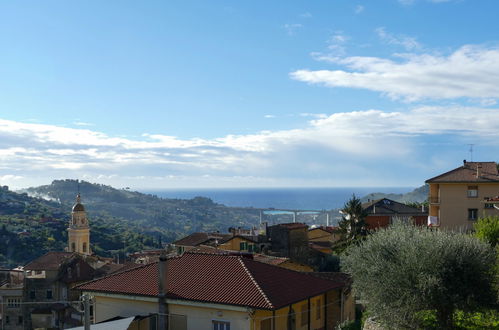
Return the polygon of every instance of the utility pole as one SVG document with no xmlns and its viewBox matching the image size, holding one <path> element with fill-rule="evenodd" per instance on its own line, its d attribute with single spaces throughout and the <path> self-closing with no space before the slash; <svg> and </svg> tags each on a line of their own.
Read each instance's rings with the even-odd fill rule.
<svg viewBox="0 0 499 330">
<path fill-rule="evenodd" d="M 84 330 L 90 330 L 90 302 L 88 294 L 83 296 L 84 312 Z"/>
<path fill-rule="evenodd" d="M 158 266 L 158 306 L 158 329 L 163 330 L 168 330 L 168 316 L 169 312 L 168 310 L 168 306 L 166 302 L 167 282 L 167 260 L 166 253 L 163 251 L 160 256 Z"/>
</svg>

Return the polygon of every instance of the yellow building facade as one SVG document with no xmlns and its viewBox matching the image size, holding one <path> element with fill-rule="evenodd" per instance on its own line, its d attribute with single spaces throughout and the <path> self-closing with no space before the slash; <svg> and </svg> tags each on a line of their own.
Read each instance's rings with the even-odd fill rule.
<svg viewBox="0 0 499 330">
<path fill-rule="evenodd" d="M 242 306 L 233 306 L 229 305 L 167 299 L 168 308 L 170 317 L 170 330 L 214 330 L 214 323 L 230 324 L 230 329 L 251 330 L 305 330 L 334 329 L 336 325 L 345 320 L 354 320 L 355 312 L 353 297 L 350 292 L 347 296 L 342 289 L 338 289 L 300 301 L 273 311 L 269 310 L 253 309 Z M 93 319 L 95 323 L 111 319 L 117 316 L 124 317 L 153 315 L 158 313 L 158 299 L 153 297 L 123 295 L 119 294 L 111 294 L 96 292 L 83 292 L 93 297 Z M 140 324 L 141 329 L 144 325 L 149 330 L 151 319 Z"/>
<path fill-rule="evenodd" d="M 487 203 L 487 199 L 494 197 L 499 195 L 499 175 L 496 162 L 467 162 L 465 161 L 462 166 L 433 178 L 426 181 L 429 186 L 429 225 L 435 226 L 444 229 L 465 230 L 472 229 L 473 225 L 479 218 L 491 215 L 499 215 L 499 210 L 495 209 L 493 204 Z"/>
</svg>

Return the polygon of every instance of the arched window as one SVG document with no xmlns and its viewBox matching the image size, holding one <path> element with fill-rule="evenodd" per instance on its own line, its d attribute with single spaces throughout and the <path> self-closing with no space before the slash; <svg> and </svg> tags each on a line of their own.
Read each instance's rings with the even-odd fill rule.
<svg viewBox="0 0 499 330">
<path fill-rule="evenodd" d="M 82 250 L 85 254 L 87 251 L 87 244 L 85 241 L 82 246 Z"/>
<path fill-rule="evenodd" d="M 73 243 L 71 243 L 71 251 L 74 252 L 76 251 L 76 245 L 73 241 Z"/>
</svg>

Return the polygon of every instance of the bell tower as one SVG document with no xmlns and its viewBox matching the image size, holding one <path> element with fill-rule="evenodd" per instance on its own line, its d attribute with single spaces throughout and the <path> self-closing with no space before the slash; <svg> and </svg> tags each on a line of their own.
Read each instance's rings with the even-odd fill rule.
<svg viewBox="0 0 499 330">
<path fill-rule="evenodd" d="M 67 251 L 79 253 L 85 255 L 91 255 L 90 244 L 90 230 L 84 207 L 81 203 L 81 197 L 79 193 L 76 198 L 76 202 L 72 209 L 72 215 L 68 230 L 68 244 Z"/>
</svg>

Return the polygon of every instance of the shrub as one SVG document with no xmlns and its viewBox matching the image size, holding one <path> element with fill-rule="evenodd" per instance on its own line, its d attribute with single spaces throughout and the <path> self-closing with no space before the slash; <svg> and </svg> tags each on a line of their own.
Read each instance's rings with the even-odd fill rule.
<svg viewBox="0 0 499 330">
<path fill-rule="evenodd" d="M 421 324 L 421 311 L 435 311 L 437 326 L 442 329 L 452 328 L 454 324 L 454 311 L 459 310 L 467 312 L 496 303 L 497 296 L 493 288 L 495 277 L 495 251 L 490 245 L 465 234 L 434 230 L 398 223 L 386 229 L 379 230 L 358 245 L 353 245 L 346 250 L 342 260 L 342 269 L 353 276 L 353 286 L 362 299 L 367 301 L 369 311 L 387 327 L 400 328 L 418 328 Z"/>
</svg>

